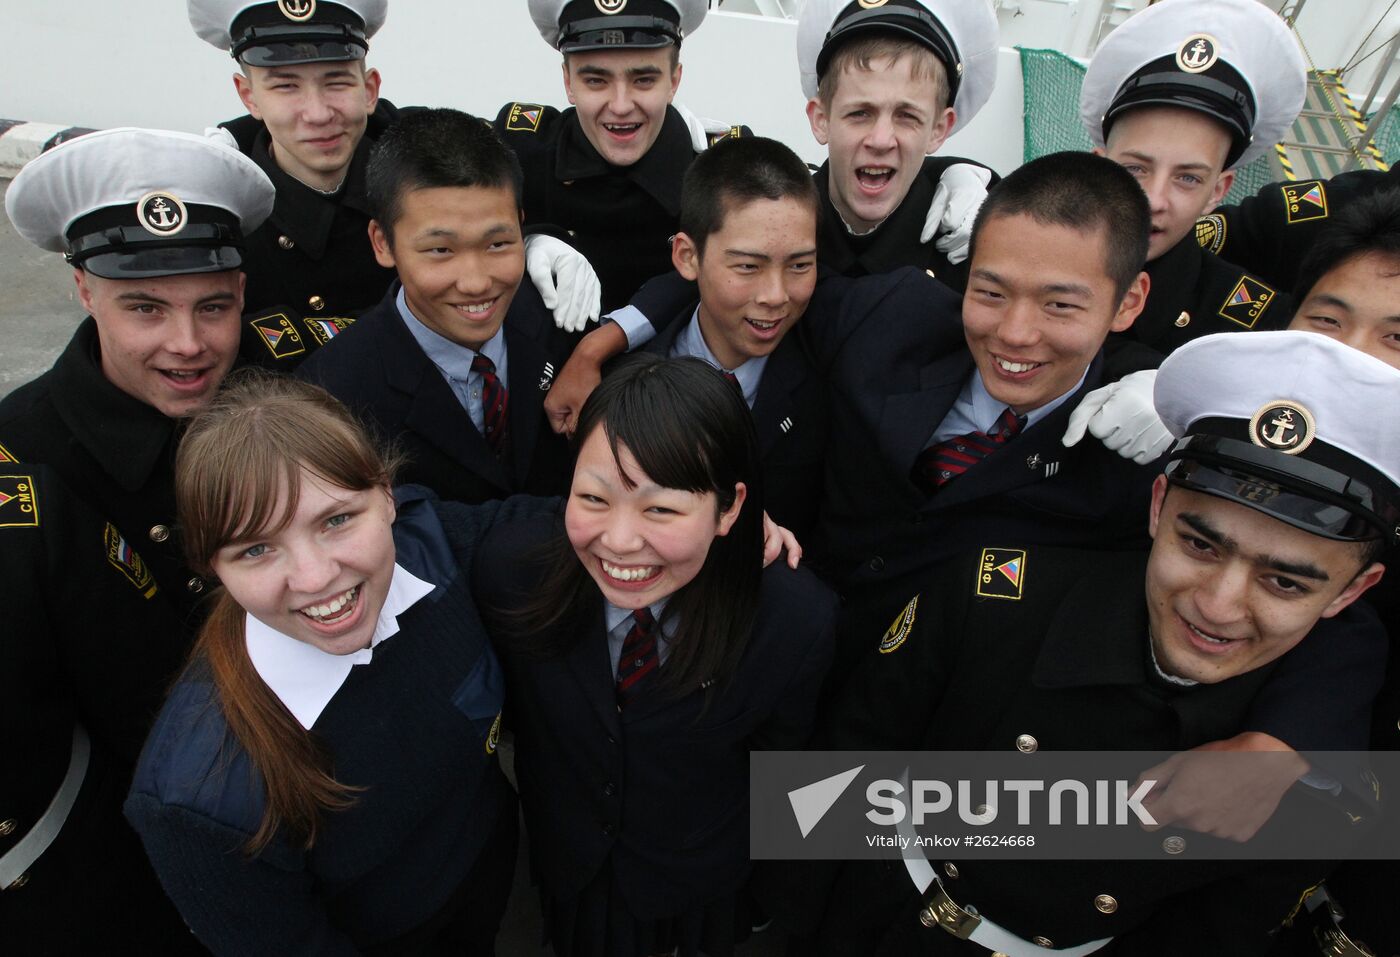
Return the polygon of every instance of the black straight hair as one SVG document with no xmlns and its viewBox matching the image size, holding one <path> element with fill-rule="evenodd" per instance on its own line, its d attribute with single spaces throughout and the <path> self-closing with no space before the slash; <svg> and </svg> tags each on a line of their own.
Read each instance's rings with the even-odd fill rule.
<svg viewBox="0 0 1400 957">
<path fill-rule="evenodd" d="M 402 211 L 403 196 L 409 191 L 430 188 L 510 187 L 519 210 L 523 187 L 523 176 L 518 159 L 487 120 L 453 109 L 406 109 L 401 118 L 380 136 L 371 151 L 366 173 L 366 189 L 370 214 L 390 238 Z"/>
<path fill-rule="evenodd" d="M 648 353 L 624 357 L 591 395 L 581 411 L 574 439 L 574 453 L 601 428 L 621 471 L 620 450 L 625 447 L 648 478 L 663 487 L 716 495 L 717 514 L 734 505 L 736 484 L 743 483 L 748 493 L 728 534 L 713 540 L 701 569 L 689 583 L 670 596 L 660 622 L 670 636 L 668 659 L 658 678 L 663 692 L 678 697 L 701 687 L 709 693 L 723 689 L 742 657 L 757 615 L 763 551 L 761 467 L 752 416 L 739 391 L 709 364 L 694 358 L 665 359 Z M 587 636 L 589 622 L 600 601 L 598 589 L 562 532 L 537 559 L 546 570 L 532 600 L 518 610 L 491 609 L 494 626 L 511 635 L 521 649 L 538 658 L 563 654 Z"/>
<path fill-rule="evenodd" d="M 1107 259 L 1105 269 L 1121 299 L 1145 265 L 1151 226 L 1150 206 L 1141 185 L 1116 162 L 1087 152 L 1067 151 L 1043 156 L 1023 165 L 994 186 L 979 211 L 972 234 L 970 258 L 975 258 L 978 239 L 987 222 L 999 216 L 1027 215 L 1040 224 L 1066 227 L 1083 232 L 1104 231 Z"/>
<path fill-rule="evenodd" d="M 1295 286 L 1295 302 L 1300 305 L 1323 276 L 1354 258 L 1373 253 L 1400 260 L 1400 188 L 1389 188 L 1355 200 L 1332 218 L 1318 234 L 1311 248 L 1301 263 Z"/>
<path fill-rule="evenodd" d="M 821 203 L 819 193 L 808 167 L 790 148 L 778 141 L 762 137 L 726 138 L 702 153 L 692 162 L 683 179 L 678 230 L 689 236 L 702 256 L 708 236 L 722 229 L 726 212 L 758 200 L 779 200 L 791 198 L 807 205 L 820 218 Z"/>
</svg>

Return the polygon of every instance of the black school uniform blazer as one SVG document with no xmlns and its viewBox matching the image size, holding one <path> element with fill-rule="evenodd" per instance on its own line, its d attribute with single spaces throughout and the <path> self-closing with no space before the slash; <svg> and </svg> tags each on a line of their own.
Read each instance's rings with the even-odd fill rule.
<svg viewBox="0 0 1400 957">
<path fill-rule="evenodd" d="M 377 306 L 297 369 L 298 377 L 322 386 L 348 405 L 367 424 L 410 456 L 399 481 L 427 486 L 447 500 L 477 503 L 518 493 L 560 495 L 569 485 L 570 459 L 566 439 L 552 432 L 543 412 L 543 397 L 582 334 L 559 331 L 530 282 L 520 284 L 504 322 L 509 380 L 509 453 L 498 458 L 399 315 L 395 300 L 400 286 L 396 282 Z"/>
</svg>

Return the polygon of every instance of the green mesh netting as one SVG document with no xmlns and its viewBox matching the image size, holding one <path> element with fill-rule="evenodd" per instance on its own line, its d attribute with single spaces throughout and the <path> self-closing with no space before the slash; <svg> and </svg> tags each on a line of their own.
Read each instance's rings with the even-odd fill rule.
<svg viewBox="0 0 1400 957">
<path fill-rule="evenodd" d="M 1273 151 L 1269 150 L 1246 165 L 1237 168 L 1234 183 L 1223 201 L 1223 205 L 1233 205 L 1254 194 L 1269 183 L 1277 181 L 1279 177 L 1270 164 L 1270 156 Z"/>
<path fill-rule="evenodd" d="M 1378 128 L 1375 135 L 1375 144 L 1382 154 L 1387 164 L 1393 164 L 1400 159 L 1400 106 L 1394 106 L 1389 112 Z"/>
<path fill-rule="evenodd" d="M 1024 139 L 1023 162 L 1051 153 L 1068 150 L 1089 150 L 1092 145 L 1081 124 L 1078 113 L 1079 96 L 1085 69 L 1078 61 L 1056 50 L 1019 47 L 1024 85 Z"/>
</svg>

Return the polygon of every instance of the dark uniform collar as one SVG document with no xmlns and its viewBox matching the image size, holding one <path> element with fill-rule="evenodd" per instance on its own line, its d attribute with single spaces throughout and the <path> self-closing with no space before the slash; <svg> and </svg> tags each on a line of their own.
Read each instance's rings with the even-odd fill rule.
<svg viewBox="0 0 1400 957">
<path fill-rule="evenodd" d="M 54 381 L 53 400 L 60 415 L 76 439 L 106 473 L 125 491 L 135 491 L 145 487 L 156 470 L 165 466 L 164 459 L 176 429 L 176 422 L 153 407 L 125 393 L 110 382 L 101 371 L 100 348 L 95 320 L 89 317 L 80 326 L 53 368 Z"/>
<path fill-rule="evenodd" d="M 672 216 L 679 215 L 682 176 L 696 155 L 687 127 L 677 111 L 668 105 L 660 135 L 647 153 L 636 163 L 628 167 L 618 167 L 608 163 L 588 140 L 582 129 L 575 109 L 566 110 L 562 115 L 564 125 L 559 140 L 555 171 L 556 178 L 562 182 L 601 176 L 621 175 L 633 181 L 652 197 Z"/>
<path fill-rule="evenodd" d="M 248 154 L 270 178 L 276 190 L 274 209 L 269 221 L 279 232 L 292 240 L 311 257 L 318 259 L 324 255 L 339 206 L 344 205 L 369 215 L 365 174 L 373 139 L 370 132 L 376 124 L 372 116 L 369 127 L 356 148 L 344 182 L 337 192 L 329 195 L 309 187 L 281 169 L 272 156 L 272 140 L 265 126 L 260 128 Z"/>
<path fill-rule="evenodd" d="M 926 267 L 931 246 L 926 247 L 919 240 L 936 186 L 923 172 L 916 176 L 906 196 L 886 220 L 868 234 L 857 236 L 851 234 L 831 199 L 828 160 L 813 176 L 823 199 L 823 218 L 819 230 L 818 258 L 822 265 L 844 275 L 878 274 L 904 266 Z"/>
</svg>

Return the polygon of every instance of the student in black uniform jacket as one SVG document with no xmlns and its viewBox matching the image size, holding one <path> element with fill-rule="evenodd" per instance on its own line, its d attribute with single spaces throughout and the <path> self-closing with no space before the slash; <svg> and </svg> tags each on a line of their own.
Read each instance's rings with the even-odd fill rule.
<svg viewBox="0 0 1400 957">
<path fill-rule="evenodd" d="M 1236 169 L 1280 141 L 1304 102 L 1306 67 L 1289 29 L 1274 13 L 1249 0 L 1191 0 L 1143 10 L 1114 31 L 1093 55 L 1081 92 L 1080 115 L 1097 151 L 1124 166 L 1140 181 L 1152 207 L 1152 226 L 1147 271 L 1152 284 L 1145 308 L 1131 328 L 1114 335 L 1109 346 L 1159 360 L 1185 342 L 1210 333 L 1285 328 L 1292 310 L 1286 293 L 1206 249 L 1196 239 L 1196 220 L 1221 202 L 1233 183 Z M 1208 33 L 1216 46 L 1198 50 L 1200 35 Z"/>
<path fill-rule="evenodd" d="M 481 535 L 493 520 L 538 511 L 528 500 L 470 508 L 436 501 L 420 487 L 389 492 L 393 471 L 345 408 L 322 390 L 291 379 L 247 372 L 191 424 L 177 463 L 181 518 L 192 558 L 224 584 L 185 674 L 173 689 L 142 755 L 126 809 L 165 888 L 200 941 L 218 954 L 490 953 L 515 867 L 516 802 L 495 754 L 503 695 L 500 669 L 473 606 L 468 577 Z"/>
<path fill-rule="evenodd" d="M 731 955 L 740 921 L 736 898 L 748 872 L 748 755 L 751 750 L 800 747 L 814 722 L 816 696 L 831 653 L 835 599 L 811 574 L 776 564 L 760 572 L 762 482 L 751 418 L 735 389 L 716 371 L 697 360 L 633 357 L 602 384 L 583 412 L 573 484 L 563 517 L 500 527 L 483 545 L 493 560 L 476 564 L 475 581 L 507 672 L 508 722 L 518 737 L 517 773 L 549 940 L 562 957 L 639 957 L 661 953 Z"/>
<path fill-rule="evenodd" d="M 374 320 L 358 323 L 303 365 L 296 374 L 326 387 L 373 427 L 400 444 L 408 456 L 403 479 L 428 486 L 446 498 L 474 503 L 520 491 L 557 495 L 567 486 L 568 454 L 565 440 L 551 431 L 542 414 L 542 400 L 556 370 L 563 366 L 580 334 L 557 330 L 534 287 L 523 282 L 524 252 L 520 231 L 518 163 L 492 130 L 476 118 L 453 110 L 425 110 L 407 116 L 378 142 L 368 173 L 369 193 L 376 214 L 370 229 L 377 257 L 385 266 L 397 267 L 400 279 L 371 314 Z"/>
</svg>

